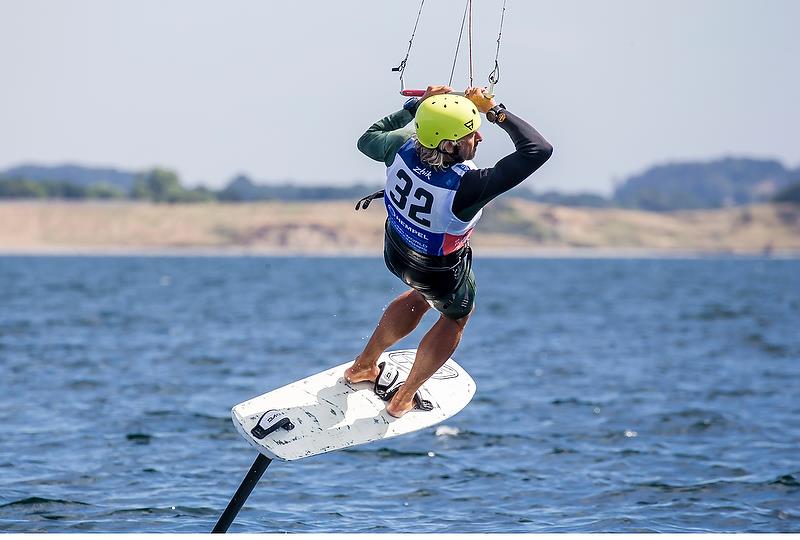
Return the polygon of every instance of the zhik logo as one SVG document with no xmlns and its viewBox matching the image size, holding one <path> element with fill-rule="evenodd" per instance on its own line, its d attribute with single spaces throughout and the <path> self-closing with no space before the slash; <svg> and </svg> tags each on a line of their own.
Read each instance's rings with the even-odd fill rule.
<svg viewBox="0 0 800 540">
<path fill-rule="evenodd" d="M 421 167 L 414 167 L 412 171 L 418 174 L 418 175 L 423 176 L 429 179 L 430 181 L 432 175 L 431 171 Z"/>
</svg>

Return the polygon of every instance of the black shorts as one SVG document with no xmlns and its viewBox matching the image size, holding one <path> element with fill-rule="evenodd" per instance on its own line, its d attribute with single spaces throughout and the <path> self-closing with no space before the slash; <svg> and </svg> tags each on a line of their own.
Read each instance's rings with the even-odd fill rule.
<svg viewBox="0 0 800 540">
<path fill-rule="evenodd" d="M 475 278 L 472 269 L 472 253 L 469 245 L 454 253 L 444 256 L 430 256 L 418 253 L 407 247 L 387 222 L 384 247 L 384 259 L 388 269 L 410 287 L 422 294 L 434 308 L 448 318 L 456 320 L 470 314 L 474 306 L 476 291 Z"/>
</svg>

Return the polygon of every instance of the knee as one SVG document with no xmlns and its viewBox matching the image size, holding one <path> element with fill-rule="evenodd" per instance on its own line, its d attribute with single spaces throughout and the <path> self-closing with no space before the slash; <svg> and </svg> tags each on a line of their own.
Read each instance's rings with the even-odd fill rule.
<svg viewBox="0 0 800 540">
<path fill-rule="evenodd" d="M 462 330 L 463 330 L 475 309 L 474 304 L 469 313 L 457 319 L 448 318 L 442 315 L 443 318 L 446 318 L 454 323 Z"/>
<path fill-rule="evenodd" d="M 468 314 L 468 315 L 454 321 L 462 330 L 466 325 L 471 315 L 472 314 Z"/>
</svg>

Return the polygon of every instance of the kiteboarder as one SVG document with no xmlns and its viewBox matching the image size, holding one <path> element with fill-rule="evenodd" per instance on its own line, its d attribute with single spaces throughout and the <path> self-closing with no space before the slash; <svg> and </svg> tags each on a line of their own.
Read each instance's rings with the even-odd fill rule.
<svg viewBox="0 0 800 540">
<path fill-rule="evenodd" d="M 388 306 L 362 352 L 344 375 L 349 382 L 375 381 L 375 392 L 389 402 L 386 409 L 391 416 L 399 417 L 415 407 L 424 409 L 426 405 L 416 390 L 444 364 L 459 344 L 464 328 L 474 309 L 476 288 L 469 238 L 488 202 L 519 184 L 545 163 L 552 153 L 552 147 L 533 127 L 500 104 L 482 88 L 469 87 L 463 96 L 454 94 L 450 86 L 429 86 L 421 98 L 411 98 L 402 109 L 376 122 L 358 140 L 358 149 L 369 157 L 385 163 L 387 171 L 386 189 L 358 202 L 365 208 L 372 199 L 383 196 L 388 216 L 385 229 L 384 258 L 387 268 L 410 287 Z M 440 313 L 439 319 L 421 340 L 411 372 L 404 381 L 388 371 L 392 367 L 377 362 L 381 353 L 414 330 L 431 306 Z M 491 168 L 479 169 L 471 162 L 483 137 L 478 130 L 481 124 L 481 114 L 507 132 L 516 149 Z"/>
</svg>

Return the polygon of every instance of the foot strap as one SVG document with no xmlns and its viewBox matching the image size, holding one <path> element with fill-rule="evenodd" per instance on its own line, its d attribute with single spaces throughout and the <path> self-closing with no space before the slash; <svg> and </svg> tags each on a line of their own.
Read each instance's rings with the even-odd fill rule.
<svg viewBox="0 0 800 540">
<path fill-rule="evenodd" d="M 415 408 L 424 411 L 429 411 L 433 410 L 433 405 L 429 400 L 423 399 L 418 391 L 414 395 L 414 404 Z"/>
<path fill-rule="evenodd" d="M 405 381 L 400 379 L 400 373 L 396 366 L 386 362 L 382 362 L 378 365 L 379 369 L 379 374 L 375 382 L 374 390 L 376 395 L 384 401 L 390 401 L 394 396 Z M 427 411 L 433 410 L 433 405 L 429 400 L 423 399 L 419 391 L 414 394 L 413 400 L 415 408 L 420 410 Z"/>
<path fill-rule="evenodd" d="M 252 428 L 251 433 L 256 439 L 263 439 L 268 435 L 281 428 L 288 431 L 294 429 L 295 426 L 288 417 L 285 416 L 285 412 L 272 410 L 269 410 L 262 415 L 257 425 Z"/>
<path fill-rule="evenodd" d="M 395 365 L 385 362 L 381 362 L 378 366 L 380 370 L 375 382 L 374 389 L 375 394 L 384 401 L 390 401 L 403 381 L 400 381 L 400 373 Z"/>
</svg>

